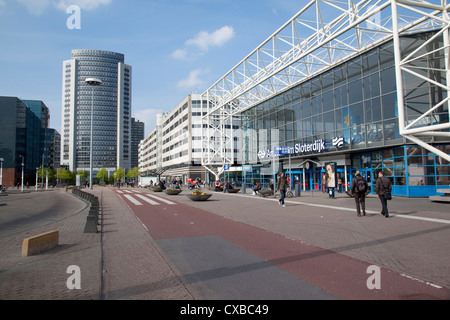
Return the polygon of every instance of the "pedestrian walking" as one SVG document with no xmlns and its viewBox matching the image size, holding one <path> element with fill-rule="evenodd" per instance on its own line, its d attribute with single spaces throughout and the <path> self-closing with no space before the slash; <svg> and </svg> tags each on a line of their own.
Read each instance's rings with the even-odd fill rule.
<svg viewBox="0 0 450 320">
<path fill-rule="evenodd" d="M 356 205 L 357 212 L 357 216 L 361 218 L 361 209 L 363 215 L 366 216 L 365 207 L 365 196 L 368 189 L 368 184 L 365 178 L 361 176 L 360 171 L 356 171 L 355 177 L 352 181 L 351 190 L 351 194 L 354 196 Z"/>
<path fill-rule="evenodd" d="M 278 177 L 277 186 L 277 192 L 279 189 L 280 193 L 279 205 L 282 205 L 282 207 L 286 207 L 285 204 L 284 200 L 285 198 L 287 185 L 288 183 L 286 178 L 283 172 L 281 172 L 279 179 Z"/>
<path fill-rule="evenodd" d="M 338 173 L 338 192 L 341 193 L 343 192 L 343 180 L 340 173 Z"/>
<path fill-rule="evenodd" d="M 391 183 L 390 179 L 389 179 L 385 177 L 383 172 L 379 172 L 379 178 L 376 183 L 375 190 L 380 199 L 382 206 L 382 210 L 381 214 L 388 218 L 389 214 L 387 205 L 387 201 L 391 199 L 392 184 Z"/>
</svg>

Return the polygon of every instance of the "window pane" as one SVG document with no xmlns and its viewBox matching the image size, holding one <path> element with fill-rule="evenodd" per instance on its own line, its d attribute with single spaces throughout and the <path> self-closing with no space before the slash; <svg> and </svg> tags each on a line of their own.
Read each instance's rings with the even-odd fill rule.
<svg viewBox="0 0 450 320">
<path fill-rule="evenodd" d="M 364 99 L 368 99 L 376 97 L 380 95 L 380 80 L 379 73 L 377 72 L 363 79 L 364 83 L 363 82 L 364 88 Z"/>
<path fill-rule="evenodd" d="M 450 184 L 450 175 L 445 176 L 441 175 L 438 175 L 437 178 L 437 185 L 444 186 L 449 186 Z"/>
<path fill-rule="evenodd" d="M 334 108 L 334 98 L 333 91 L 328 91 L 323 94 L 323 110 L 324 112 L 333 110 Z"/>
<path fill-rule="evenodd" d="M 368 123 L 381 121 L 382 120 L 381 113 L 381 102 L 380 98 L 376 98 L 374 99 L 365 101 L 365 107 L 366 113 L 365 111 L 366 118 L 366 122 Z"/>
<path fill-rule="evenodd" d="M 363 103 L 359 103 L 348 107 L 351 113 L 352 121 L 354 125 L 359 125 L 364 124 L 364 112 Z"/>
<path fill-rule="evenodd" d="M 311 136 L 312 135 L 311 122 L 311 118 L 307 118 L 302 120 L 303 126 L 303 137 Z"/>
<path fill-rule="evenodd" d="M 347 64 L 348 76 L 348 80 L 350 81 L 361 77 L 362 66 L 361 63 L 361 57 L 357 57 L 357 58 L 352 60 Z"/>
<path fill-rule="evenodd" d="M 381 90 L 383 94 L 388 93 L 395 91 L 396 91 L 396 82 L 395 69 L 393 68 L 388 68 L 390 69 L 383 70 L 381 73 Z"/>
<path fill-rule="evenodd" d="M 379 57 L 377 48 L 366 54 L 362 55 L 362 60 L 363 72 L 364 74 L 368 74 L 376 72 L 378 69 L 378 57 Z"/>
<path fill-rule="evenodd" d="M 353 127 L 351 131 L 352 135 L 352 147 L 355 148 L 364 148 L 366 143 L 365 130 L 365 126 L 355 126 L 357 127 Z"/>
<path fill-rule="evenodd" d="M 302 118 L 306 118 L 311 117 L 311 104 L 310 99 L 306 99 L 301 102 L 302 113 Z"/>
<path fill-rule="evenodd" d="M 335 120 L 334 118 L 335 114 L 332 110 L 331 112 L 325 113 L 324 114 L 324 131 L 327 132 L 334 131 L 335 129 Z"/>
<path fill-rule="evenodd" d="M 384 124 L 384 128 L 385 142 L 389 142 L 389 140 L 401 140 L 402 138 L 403 137 L 399 134 L 398 119 L 394 119 L 394 120 L 385 121 Z"/>
<path fill-rule="evenodd" d="M 346 81 L 347 71 L 345 65 L 342 65 L 337 67 L 333 70 L 334 72 L 333 74 L 334 78 L 334 85 L 337 86 L 341 85 Z"/>
<path fill-rule="evenodd" d="M 347 89 L 347 85 L 342 85 L 344 86 L 336 87 L 334 91 L 335 107 L 338 108 L 348 105 Z"/>
<path fill-rule="evenodd" d="M 322 113 L 322 95 L 320 94 L 311 99 L 311 109 L 312 115 L 316 115 L 320 113 Z"/>
<path fill-rule="evenodd" d="M 362 81 L 363 80 L 359 79 L 350 83 L 349 84 L 349 102 L 350 104 L 361 101 L 363 100 L 362 85 Z"/>
<path fill-rule="evenodd" d="M 398 114 L 397 107 L 397 98 L 395 93 L 391 94 L 389 94 L 382 97 L 383 118 L 383 119 L 387 119 L 396 118 Z"/>
<path fill-rule="evenodd" d="M 383 141 L 383 126 L 381 122 L 377 122 L 379 123 L 374 123 L 366 125 L 367 138 L 367 142 L 369 147 L 372 146 L 381 145 Z"/>
<path fill-rule="evenodd" d="M 313 135 L 319 135 L 323 133 L 323 123 L 322 118 L 323 118 L 322 114 L 315 116 L 312 118 L 313 128 Z"/>
<path fill-rule="evenodd" d="M 394 63 L 394 51 L 393 44 L 391 41 L 390 43 L 380 46 L 379 50 L 380 64 L 380 69 L 381 69 L 392 66 Z"/>
<path fill-rule="evenodd" d="M 343 110 L 344 109 L 336 109 L 335 112 L 335 117 L 336 129 L 343 129 L 344 125 Z"/>
</svg>

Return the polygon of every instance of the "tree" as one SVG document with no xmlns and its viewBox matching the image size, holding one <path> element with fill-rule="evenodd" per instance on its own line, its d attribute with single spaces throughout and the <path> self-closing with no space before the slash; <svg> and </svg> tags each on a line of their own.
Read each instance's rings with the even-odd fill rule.
<svg viewBox="0 0 450 320">
<path fill-rule="evenodd" d="M 125 177 L 125 169 L 123 168 L 119 168 L 114 171 L 114 175 L 116 179 L 121 179 Z"/>
<path fill-rule="evenodd" d="M 129 171 L 128 172 L 126 176 L 128 178 L 137 178 L 135 177 L 139 176 L 139 167 L 136 167 L 131 170 Z"/>
<path fill-rule="evenodd" d="M 63 181 L 63 182 L 67 182 L 67 180 L 71 180 L 72 178 L 72 173 L 69 171 L 65 169 L 61 168 L 59 168 L 57 172 L 57 177 Z"/>
<path fill-rule="evenodd" d="M 83 170 L 78 170 L 77 173 L 78 176 L 79 174 L 81 178 L 86 179 L 89 175 L 87 171 Z"/>
<path fill-rule="evenodd" d="M 108 177 L 108 173 L 106 169 L 104 168 L 102 168 L 102 170 L 101 168 L 97 174 L 97 178 L 102 180 L 103 183 Z"/>
</svg>

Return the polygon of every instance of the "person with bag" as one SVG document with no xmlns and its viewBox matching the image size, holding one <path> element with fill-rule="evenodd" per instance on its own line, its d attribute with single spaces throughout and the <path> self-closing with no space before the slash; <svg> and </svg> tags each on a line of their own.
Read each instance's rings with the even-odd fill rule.
<svg viewBox="0 0 450 320">
<path fill-rule="evenodd" d="M 357 216 L 361 218 L 361 209 L 364 216 L 366 216 L 365 207 L 365 196 L 368 189 L 368 184 L 365 178 L 361 176 L 360 171 L 356 171 L 355 178 L 352 180 L 351 193 L 354 196 L 356 205 L 357 212 Z"/>
<path fill-rule="evenodd" d="M 391 180 L 385 177 L 383 172 L 379 172 L 379 178 L 376 183 L 375 190 L 380 199 L 382 206 L 382 210 L 381 214 L 388 218 L 389 214 L 387 205 L 387 201 L 392 199 L 391 195 L 392 187 Z"/>
<path fill-rule="evenodd" d="M 280 198 L 278 201 L 280 206 L 281 205 L 283 206 L 281 207 L 286 207 L 284 201 L 286 193 L 287 184 L 288 184 L 287 180 L 284 174 L 284 172 L 281 172 L 277 182 L 277 189 L 276 191 L 280 190 Z"/>
</svg>

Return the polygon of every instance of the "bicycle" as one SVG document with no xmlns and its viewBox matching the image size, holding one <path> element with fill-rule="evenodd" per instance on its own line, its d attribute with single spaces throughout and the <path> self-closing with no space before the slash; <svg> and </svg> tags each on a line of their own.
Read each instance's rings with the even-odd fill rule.
<svg viewBox="0 0 450 320">
<path fill-rule="evenodd" d="M 286 198 L 293 198 L 294 196 L 294 194 L 292 190 L 290 189 L 292 188 L 287 188 L 286 193 Z"/>
</svg>

